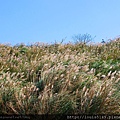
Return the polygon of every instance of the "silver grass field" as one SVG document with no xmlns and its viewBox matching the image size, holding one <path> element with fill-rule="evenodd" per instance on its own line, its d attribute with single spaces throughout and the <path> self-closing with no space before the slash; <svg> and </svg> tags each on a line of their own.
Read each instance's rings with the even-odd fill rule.
<svg viewBox="0 0 120 120">
<path fill-rule="evenodd" d="M 72 43 L 64 44 L 56 44 L 49 45 L 37 43 L 31 46 L 27 46 L 23 44 L 14 46 L 0 44 L 0 114 L 120 114 L 120 51 L 120 37 L 105 44 L 87 45 L 82 43 L 70 44 Z"/>
</svg>

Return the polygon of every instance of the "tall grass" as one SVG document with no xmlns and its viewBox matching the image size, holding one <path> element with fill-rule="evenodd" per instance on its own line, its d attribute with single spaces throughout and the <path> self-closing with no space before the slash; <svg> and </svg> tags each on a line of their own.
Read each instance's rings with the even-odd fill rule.
<svg viewBox="0 0 120 120">
<path fill-rule="evenodd" d="M 20 45 L 12 47 L 8 45 L 0 45 L 0 114 L 71 114 L 114 114 L 120 114 L 120 95 L 119 91 L 120 79 L 120 38 L 117 39 L 103 45 L 86 45 L 81 43 L 73 44 L 69 43 L 64 45 L 62 44 L 44 45 L 43 43 L 42 45 L 38 43 L 30 46 Z"/>
</svg>

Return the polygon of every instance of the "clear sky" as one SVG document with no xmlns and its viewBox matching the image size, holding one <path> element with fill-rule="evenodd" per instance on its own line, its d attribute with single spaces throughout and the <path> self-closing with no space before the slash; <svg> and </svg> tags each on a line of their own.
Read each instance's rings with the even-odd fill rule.
<svg viewBox="0 0 120 120">
<path fill-rule="evenodd" d="M 14 45 L 18 43 L 24 43 L 26 44 L 38 42 L 50 43 L 54 43 L 56 39 L 59 43 L 62 39 L 65 39 L 65 42 L 72 41 L 72 36 L 75 34 L 82 34 L 87 33 L 94 37 L 95 36 L 96 36 L 94 40 L 96 42 L 101 42 L 102 39 L 107 39 L 111 38 L 111 39 L 120 35 L 120 0 L 0 0 L 0 43 L 9 43 L 13 45 Z"/>
</svg>

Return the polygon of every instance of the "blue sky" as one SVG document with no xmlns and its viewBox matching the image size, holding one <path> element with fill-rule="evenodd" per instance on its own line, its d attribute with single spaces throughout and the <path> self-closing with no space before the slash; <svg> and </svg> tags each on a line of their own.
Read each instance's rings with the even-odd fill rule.
<svg viewBox="0 0 120 120">
<path fill-rule="evenodd" d="M 72 36 L 76 34 L 82 34 L 87 33 L 94 37 L 95 36 L 96 36 L 93 42 L 101 42 L 102 39 L 106 39 L 105 40 L 114 38 L 120 35 L 120 0 L 0 0 L 0 43 L 9 43 L 13 45 L 20 43 L 30 44 L 35 42 L 54 43 L 56 39 L 59 43 L 62 39 L 65 39 L 65 42 L 73 41 Z"/>
</svg>

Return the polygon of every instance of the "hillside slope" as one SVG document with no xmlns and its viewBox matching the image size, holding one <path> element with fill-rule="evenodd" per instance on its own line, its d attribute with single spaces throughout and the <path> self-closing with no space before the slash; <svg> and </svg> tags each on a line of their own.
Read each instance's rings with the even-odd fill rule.
<svg viewBox="0 0 120 120">
<path fill-rule="evenodd" d="M 119 37 L 116 41 L 112 41 L 106 44 L 102 45 L 96 45 L 74 44 L 74 45 L 69 43 L 64 45 L 60 44 L 46 45 L 42 45 L 38 44 L 29 46 L 21 45 L 12 47 L 5 45 L 0 45 L 0 109 L 0 114 L 35 114 L 33 113 L 42 114 L 87 114 L 85 113 L 92 114 L 120 114 L 120 78 L 120 41 Z"/>
</svg>

